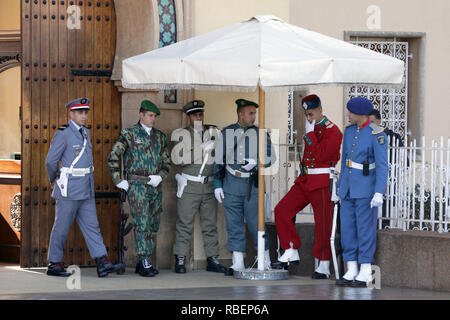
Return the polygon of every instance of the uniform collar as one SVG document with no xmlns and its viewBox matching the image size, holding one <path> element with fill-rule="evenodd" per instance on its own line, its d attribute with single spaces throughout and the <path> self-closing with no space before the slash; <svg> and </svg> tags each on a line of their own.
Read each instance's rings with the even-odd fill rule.
<svg viewBox="0 0 450 320">
<path fill-rule="evenodd" d="M 146 132 L 149 136 L 151 133 L 152 127 L 148 127 L 144 124 L 141 122 L 139 122 L 142 127 Z"/>
<path fill-rule="evenodd" d="M 365 128 L 367 126 L 371 123 L 370 119 L 368 119 L 359 129 Z"/>
<path fill-rule="evenodd" d="M 76 131 L 79 131 L 82 127 L 78 125 L 72 120 L 70 120 L 69 123 L 70 123 L 75 127 Z"/>
<path fill-rule="evenodd" d="M 239 122 L 238 122 L 235 124 L 239 127 L 237 128 L 241 128 L 245 131 L 251 128 L 255 128 L 256 126 L 254 125 L 246 127 L 245 126 L 241 126 Z"/>
<path fill-rule="evenodd" d="M 325 125 L 326 121 L 328 121 L 327 117 L 325 115 L 322 120 L 318 123 L 316 124 L 320 127 L 323 127 L 321 126 Z"/>
</svg>

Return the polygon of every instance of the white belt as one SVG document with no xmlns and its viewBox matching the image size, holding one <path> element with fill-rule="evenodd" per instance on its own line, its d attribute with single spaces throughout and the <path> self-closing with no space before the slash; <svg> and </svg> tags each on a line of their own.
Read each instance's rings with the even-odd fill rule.
<svg viewBox="0 0 450 320">
<path fill-rule="evenodd" d="M 183 173 L 182 172 L 182 176 L 188 180 L 196 182 L 201 182 L 199 183 L 205 184 L 211 179 L 213 179 L 213 176 L 194 176 Z"/>
<path fill-rule="evenodd" d="M 347 163 L 347 167 L 356 169 L 361 170 L 363 170 L 363 164 L 358 163 L 351 160 L 347 160 L 346 165 Z M 371 170 L 375 168 L 375 163 L 371 163 L 370 165 L 369 163 L 369 170 Z"/>
<path fill-rule="evenodd" d="M 73 176 L 84 176 L 87 174 L 93 173 L 94 171 L 94 166 L 87 168 L 73 168 L 71 169 L 67 167 L 61 167 L 61 173 L 64 174 L 70 174 Z"/>
<path fill-rule="evenodd" d="M 329 168 L 307 168 L 307 173 L 308 175 L 325 174 L 329 174 L 331 173 L 331 169 Z"/>
<path fill-rule="evenodd" d="M 250 173 L 247 173 L 232 169 L 231 167 L 227 165 L 226 168 L 229 173 L 237 177 L 244 178 L 248 178 L 250 177 Z"/>
</svg>

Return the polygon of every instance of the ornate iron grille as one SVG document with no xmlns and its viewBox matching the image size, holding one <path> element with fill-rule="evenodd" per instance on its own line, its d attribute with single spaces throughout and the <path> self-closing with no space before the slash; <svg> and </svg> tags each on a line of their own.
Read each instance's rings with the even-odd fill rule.
<svg viewBox="0 0 450 320">
<path fill-rule="evenodd" d="M 346 86 L 345 103 L 350 99 L 357 96 L 365 97 L 371 100 L 375 108 L 379 111 L 381 116 L 382 126 L 389 128 L 400 135 L 404 142 L 407 134 L 407 114 L 408 110 L 407 105 L 408 85 L 408 42 L 368 41 L 350 41 L 351 43 L 377 52 L 391 56 L 401 60 L 405 62 L 405 72 L 402 85 L 398 88 L 378 88 L 374 86 Z"/>
</svg>

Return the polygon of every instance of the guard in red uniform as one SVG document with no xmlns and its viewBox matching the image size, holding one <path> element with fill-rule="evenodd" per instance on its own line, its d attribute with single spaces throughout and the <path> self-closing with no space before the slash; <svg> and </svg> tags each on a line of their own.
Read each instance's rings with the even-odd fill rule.
<svg viewBox="0 0 450 320">
<path fill-rule="evenodd" d="M 335 166 L 340 158 L 340 150 L 343 136 L 338 127 L 323 115 L 320 98 L 316 95 L 309 95 L 302 100 L 302 105 L 304 109 L 306 119 L 305 124 L 306 129 L 303 138 L 305 145 L 303 157 L 300 166 L 301 173 L 287 194 L 280 201 L 275 208 L 275 222 L 281 248 L 285 250 L 284 254 L 279 258 L 280 265 L 296 264 L 299 260 L 298 250 L 302 243 L 294 225 L 293 220 L 297 213 L 311 203 L 313 209 L 315 224 L 315 243 L 313 249 L 313 256 L 320 261 L 312 277 L 314 279 L 327 279 L 330 274 L 329 267 L 331 255 L 330 240 L 332 224 L 333 208 L 331 200 L 330 179 L 331 167 Z"/>
</svg>

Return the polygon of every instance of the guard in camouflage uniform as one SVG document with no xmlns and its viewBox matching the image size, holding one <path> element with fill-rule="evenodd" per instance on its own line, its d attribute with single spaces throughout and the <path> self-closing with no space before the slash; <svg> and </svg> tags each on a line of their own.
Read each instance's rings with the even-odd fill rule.
<svg viewBox="0 0 450 320">
<path fill-rule="evenodd" d="M 178 218 L 176 224 L 176 239 L 173 249 L 175 257 L 175 273 L 186 273 L 185 262 L 185 257 L 189 248 L 194 226 L 195 214 L 199 211 L 200 221 L 203 237 L 205 254 L 207 258 L 207 271 L 220 272 L 225 272 L 225 268 L 219 264 L 217 257 L 219 253 L 217 225 L 217 202 L 214 195 L 213 174 L 213 152 L 215 145 L 213 137 L 217 137 L 219 133 L 217 127 L 203 124 L 204 114 L 204 102 L 200 100 L 193 100 L 185 105 L 183 109 L 189 120 L 190 125 L 183 129 L 177 129 L 172 136 L 181 134 L 183 138 L 174 149 L 182 147 L 182 153 L 173 151 L 172 156 L 173 163 L 181 165 L 182 173 L 176 175 L 178 190 L 177 194 L 178 200 Z"/>
<path fill-rule="evenodd" d="M 132 127 L 122 130 L 108 157 L 108 167 L 114 183 L 117 187 L 127 191 L 131 215 L 135 226 L 134 231 L 136 243 L 136 254 L 139 260 L 135 271 L 142 276 L 150 277 L 158 274 L 158 270 L 151 265 L 150 258 L 155 246 L 155 238 L 159 228 L 160 216 L 162 212 L 162 190 L 161 181 L 167 177 L 170 167 L 170 161 L 166 137 L 164 133 L 154 127 L 155 121 L 160 112 L 154 103 L 145 99 L 141 104 L 139 115 L 141 120 Z M 123 156 L 124 179 L 121 178 L 119 165 L 121 156 Z"/>
</svg>

